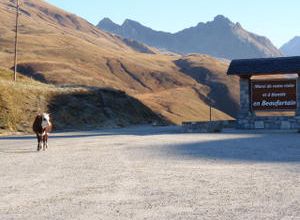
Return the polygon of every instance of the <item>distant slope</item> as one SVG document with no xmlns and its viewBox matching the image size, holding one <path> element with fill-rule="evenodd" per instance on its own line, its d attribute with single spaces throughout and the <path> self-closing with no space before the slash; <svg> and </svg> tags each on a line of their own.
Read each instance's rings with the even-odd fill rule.
<svg viewBox="0 0 300 220">
<path fill-rule="evenodd" d="M 190 76 L 198 82 L 209 87 L 210 89 L 207 97 L 211 105 L 218 109 L 221 109 L 229 114 L 234 117 L 238 114 L 239 106 L 239 81 L 238 77 L 233 76 L 229 77 L 227 76 L 228 62 L 222 62 L 212 57 L 204 55 L 199 55 L 195 54 L 184 57 L 174 62 L 180 69 L 183 72 Z"/>
<path fill-rule="evenodd" d="M 291 40 L 282 46 L 280 49 L 285 56 L 300 56 L 300 36 L 297 36 L 295 37 Z"/>
<path fill-rule="evenodd" d="M 239 23 L 235 24 L 225 17 L 219 14 L 213 21 L 205 23 L 199 23 L 197 26 L 185 29 L 179 32 L 173 34 L 165 32 L 156 31 L 144 26 L 138 22 L 127 19 L 121 26 L 114 23 L 109 18 L 104 18 L 97 26 L 98 28 L 121 36 L 127 38 L 142 42 L 150 46 L 182 54 L 195 53 L 199 53 L 211 55 L 216 57 L 229 59 L 263 57 L 272 57 L 281 56 L 281 52 L 273 45 L 269 39 L 246 31 Z"/>
<path fill-rule="evenodd" d="M 155 54 L 155 51 L 150 48 L 144 44 L 134 40 L 125 38 L 121 38 L 121 39 L 125 44 L 133 49 L 138 52 L 150 54 Z"/>
<path fill-rule="evenodd" d="M 140 100 L 147 106 L 148 106 L 156 112 L 159 111 L 162 117 L 168 119 L 176 124 L 181 124 L 182 121 L 209 121 L 209 101 L 204 97 L 196 90 L 192 88 L 176 88 L 158 92 L 142 94 L 135 96 Z M 218 120 L 233 119 L 233 117 L 228 116 L 224 116 L 224 113 L 216 108 L 212 107 L 212 120 Z M 196 100 L 200 99 L 206 99 L 206 102 L 200 102 Z M 164 111 L 160 111 L 161 108 Z"/>
<path fill-rule="evenodd" d="M 156 115 L 165 116 L 165 120 L 174 123 L 180 123 L 185 120 L 206 120 L 208 116 L 203 117 L 203 112 L 207 112 L 207 102 L 206 97 L 210 91 L 210 87 L 199 83 L 180 69 L 174 62 L 182 57 L 178 55 L 160 54 L 150 48 L 130 42 L 126 42 L 122 39 L 100 30 L 83 19 L 53 6 L 41 0 L 24 0 L 21 7 L 19 45 L 19 61 L 18 70 L 21 74 L 42 82 L 46 85 L 51 84 L 68 87 L 80 86 L 92 88 L 123 91 L 131 98 L 138 98 L 138 101 L 148 106 Z M 13 65 L 15 11 L 14 4 L 5 0 L 0 0 L 0 18 L 2 22 L 0 29 L 0 65 L 7 69 L 11 69 Z M 223 109 L 219 109 L 218 119 L 230 119 L 231 112 L 223 113 Z M 173 91 L 172 96 L 179 97 L 175 100 L 163 96 L 169 91 Z M 148 97 L 152 95 L 156 97 L 156 101 L 148 105 Z M 192 113 L 183 108 L 188 99 L 188 108 L 194 109 Z M 169 108 L 176 104 L 176 108 Z M 115 105 L 118 106 L 118 98 Z M 151 51 L 141 51 L 147 49 Z"/>
</svg>

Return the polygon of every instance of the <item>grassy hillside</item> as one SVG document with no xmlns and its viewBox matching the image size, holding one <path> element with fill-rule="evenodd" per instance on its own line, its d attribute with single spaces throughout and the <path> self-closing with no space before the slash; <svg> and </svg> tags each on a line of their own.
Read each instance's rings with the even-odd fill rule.
<svg viewBox="0 0 300 220">
<path fill-rule="evenodd" d="M 174 123 L 179 124 L 183 121 L 209 121 L 209 101 L 204 97 L 197 90 L 190 88 L 177 88 L 175 89 L 170 89 L 155 93 L 142 94 L 137 96 L 136 97 L 156 112 L 160 112 L 163 117 L 168 119 Z M 212 112 L 212 120 L 223 120 L 225 119 L 230 120 L 233 119 L 219 110 L 213 107 Z M 199 98 L 207 101 L 205 102 L 198 102 Z"/>
<path fill-rule="evenodd" d="M 0 132 L 11 131 L 30 132 L 32 123 L 36 114 L 43 112 L 51 112 L 55 129 L 93 129 L 103 127 L 117 127 L 135 124 L 147 124 L 151 123 L 162 124 L 167 123 L 163 119 L 154 113 L 147 107 L 137 100 L 129 96 L 125 92 L 109 89 L 105 89 L 85 87 L 61 87 L 40 83 L 26 77 L 20 77 L 17 83 L 11 81 L 12 73 L 0 68 Z"/>
<path fill-rule="evenodd" d="M 218 60 L 215 58 L 205 55 L 199 55 L 193 54 L 181 58 L 175 62 L 182 72 L 183 72 L 190 76 L 198 82 L 209 87 L 208 99 L 210 99 L 214 107 L 221 109 L 225 112 L 233 117 L 237 115 L 239 108 L 239 78 L 235 76 L 228 77 L 226 73 L 228 68 L 228 62 Z"/>
<path fill-rule="evenodd" d="M 19 48 L 19 62 L 18 71 L 23 75 L 41 82 L 58 86 L 67 85 L 74 87 L 86 87 L 109 88 L 126 92 L 129 96 L 138 98 L 140 102 L 146 104 L 156 115 L 164 115 L 171 123 L 180 123 L 186 120 L 204 120 L 209 117 L 206 114 L 208 106 L 206 96 L 210 94 L 211 88 L 209 84 L 202 84 L 183 71 L 175 62 L 182 58 L 177 55 L 160 54 L 156 52 L 152 53 L 140 53 L 119 38 L 101 31 L 83 19 L 48 4 L 44 1 L 38 0 L 21 0 L 21 6 Z M 10 1 L 0 0 L 0 19 L 2 23 L 0 30 L 0 66 L 9 69 L 13 67 L 14 32 L 13 31 L 15 19 L 14 4 Z M 217 107 L 220 111 L 219 118 L 225 119 L 232 118 L 227 115 L 233 115 L 225 109 Z M 172 90 L 172 97 L 163 97 Z"/>
</svg>

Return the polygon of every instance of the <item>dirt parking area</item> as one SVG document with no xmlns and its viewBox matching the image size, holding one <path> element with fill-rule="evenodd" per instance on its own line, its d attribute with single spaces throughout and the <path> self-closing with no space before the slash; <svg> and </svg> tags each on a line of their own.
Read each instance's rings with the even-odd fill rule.
<svg viewBox="0 0 300 220">
<path fill-rule="evenodd" d="M 28 219 L 32 220 L 53 219 L 212 219 L 300 219 L 300 134 L 270 132 L 255 134 L 248 132 L 227 131 L 219 134 L 185 134 L 177 127 L 154 128 L 148 127 L 133 128 L 87 132 L 53 133 L 50 138 L 49 151 L 36 153 L 36 140 L 31 136 L 0 137 L 0 219 Z"/>
</svg>

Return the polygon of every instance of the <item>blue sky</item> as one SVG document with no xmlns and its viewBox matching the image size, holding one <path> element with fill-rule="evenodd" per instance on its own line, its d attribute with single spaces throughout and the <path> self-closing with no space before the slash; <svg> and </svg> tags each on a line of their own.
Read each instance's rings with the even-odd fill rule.
<svg viewBox="0 0 300 220">
<path fill-rule="evenodd" d="M 175 32 L 188 27 L 194 26 L 200 22 L 206 22 L 212 20 L 216 15 L 221 14 L 229 18 L 234 22 L 240 22 L 243 27 L 249 31 L 268 37 L 278 48 L 295 36 L 300 34 L 300 0 L 46 0 L 51 3 L 70 12 L 74 13 L 86 19 L 91 23 L 96 24 L 104 17 L 108 17 L 120 25 L 127 18 L 138 21 L 143 24 L 156 30 L 161 30 L 171 32 Z"/>
</svg>

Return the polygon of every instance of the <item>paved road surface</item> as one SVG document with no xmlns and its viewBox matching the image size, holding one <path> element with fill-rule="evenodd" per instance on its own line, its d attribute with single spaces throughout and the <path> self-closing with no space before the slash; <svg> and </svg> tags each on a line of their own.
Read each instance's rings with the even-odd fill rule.
<svg viewBox="0 0 300 220">
<path fill-rule="evenodd" d="M 259 134 L 228 132 L 221 134 L 184 134 L 177 128 L 154 128 L 141 127 L 128 129 L 88 132 L 54 133 L 50 138 L 50 149 L 46 152 L 35 153 L 36 141 L 30 136 L 0 138 L 0 219 L 28 219 L 32 220 L 55 219 L 221 219 L 300 219 L 300 134 L 284 133 L 263 133 Z"/>
</svg>

